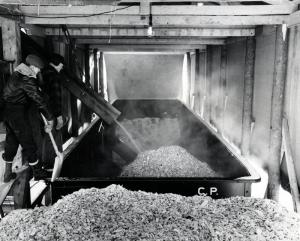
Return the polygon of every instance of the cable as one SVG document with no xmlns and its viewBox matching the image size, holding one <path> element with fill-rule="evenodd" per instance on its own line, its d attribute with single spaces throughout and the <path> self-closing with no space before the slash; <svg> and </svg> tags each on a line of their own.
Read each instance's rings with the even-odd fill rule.
<svg viewBox="0 0 300 241">
<path fill-rule="evenodd" d="M 10 13 L 12 14 L 6 14 L 0 13 L 0 16 L 6 16 L 23 17 L 40 18 L 47 18 L 47 19 L 51 18 L 55 19 L 60 18 L 78 18 L 87 17 L 98 16 L 107 14 L 115 12 L 126 9 L 131 7 L 133 6 L 128 6 L 121 8 L 117 8 L 113 10 L 103 12 L 99 13 L 92 14 L 74 15 L 56 16 L 39 16 L 35 15 L 21 14 L 16 14 Z M 1 5 L 0 7 L 2 7 Z"/>
</svg>

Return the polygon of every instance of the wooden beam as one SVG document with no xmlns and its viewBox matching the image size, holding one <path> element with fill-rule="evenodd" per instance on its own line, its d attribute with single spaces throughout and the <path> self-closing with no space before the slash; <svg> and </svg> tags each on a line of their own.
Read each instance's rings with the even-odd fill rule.
<svg viewBox="0 0 300 241">
<path fill-rule="evenodd" d="M 99 88 L 101 97 L 104 98 L 104 68 L 103 70 L 104 66 L 104 55 L 102 51 L 101 50 L 98 64 L 99 66 Z"/>
<path fill-rule="evenodd" d="M 268 198 L 278 201 L 279 197 L 280 177 L 280 161 L 281 157 L 282 135 L 283 104 L 284 96 L 284 89 L 286 78 L 287 56 L 288 40 L 287 38 L 284 42 L 281 26 L 277 26 L 276 28 L 275 59 L 272 94 L 270 137 L 270 141 L 268 169 L 269 179 L 268 190 L 267 194 Z"/>
<path fill-rule="evenodd" d="M 120 114 L 120 113 L 117 109 L 112 106 L 99 95 L 98 95 L 92 90 L 86 87 L 83 83 L 73 79 L 67 77 L 63 79 L 62 83 L 65 88 L 66 88 L 74 95 L 79 99 L 88 107 L 93 111 L 107 123 L 110 124 L 114 123 Z"/>
<path fill-rule="evenodd" d="M 177 16 L 152 16 L 153 26 L 163 26 L 174 27 L 172 26 L 180 27 L 178 26 L 191 27 L 195 26 L 200 27 L 204 26 L 207 27 L 214 27 L 231 26 L 240 25 L 238 26 L 269 25 L 277 25 L 287 23 L 288 16 L 284 15 L 264 16 L 191 16 L 183 15 L 179 17 Z"/>
<path fill-rule="evenodd" d="M 29 5 L 38 6 L 36 5 L 45 6 L 76 6 L 93 5 L 111 4 L 112 2 L 111 0 L 64 0 L 38 0 L 40 1 L 34 0 L 0 0 L 0 4 L 19 5 Z M 115 4 L 120 1 L 118 0 L 117 0 L 113 2 L 115 3 Z"/>
<path fill-rule="evenodd" d="M 44 37 L 42 38 L 46 37 L 45 33 L 45 29 L 41 27 L 35 25 L 21 24 L 21 27 L 25 29 L 26 30 L 26 34 L 32 36 L 33 36 Z"/>
<path fill-rule="evenodd" d="M 85 46 L 84 57 L 84 61 L 85 77 L 85 82 L 88 84 L 90 84 L 90 70 L 89 59 L 90 57 L 89 46 L 87 43 Z M 76 43 L 78 44 L 77 41 Z"/>
<path fill-rule="evenodd" d="M 222 95 L 219 96 L 220 105 L 221 109 L 221 113 L 220 117 L 221 121 L 221 127 L 218 129 L 222 132 L 221 133 L 224 131 L 225 127 L 225 105 L 227 93 L 227 71 L 227 47 L 228 46 L 225 45 L 221 46 L 221 53 L 220 72 L 220 87 L 222 90 Z"/>
<path fill-rule="evenodd" d="M 188 51 L 186 55 L 187 61 L 187 67 L 186 65 L 187 69 L 187 98 L 186 102 L 189 107 L 190 107 L 191 103 L 191 75 L 192 71 L 191 73 L 191 53 L 189 52 Z"/>
<path fill-rule="evenodd" d="M 193 15 L 200 16 L 248 16 L 271 15 L 281 15 L 290 14 L 297 10 L 297 5 L 288 5 L 216 5 L 209 5 L 199 6 L 195 5 L 173 6 L 155 5 L 151 7 L 151 15 L 160 15 L 164 16 L 169 15 L 185 15 L 189 16 Z M 20 9 L 24 15 L 33 15 L 46 17 L 47 16 L 77 16 L 99 14 L 106 13 L 106 15 L 141 15 L 140 6 L 130 6 L 124 9 L 124 6 L 100 5 L 87 5 L 85 6 L 74 6 L 70 7 L 66 6 L 41 6 L 38 8 L 34 6 L 21 6 Z M 150 9 L 146 9 L 144 13 L 142 10 L 142 15 L 150 15 Z M 118 10 L 115 12 L 110 12 L 113 10 Z"/>
<path fill-rule="evenodd" d="M 212 3 L 212 2 L 221 4 L 222 3 L 234 3 L 249 2 L 253 2 L 253 0 L 149 0 L 149 2 L 154 3 L 185 3 L 183 2 L 190 3 Z M 285 0 L 266 0 L 262 1 L 271 4 L 291 4 L 291 1 Z M 142 0 L 121 0 L 121 3 L 138 3 Z M 296 1 L 292 1 L 293 4 Z"/>
<path fill-rule="evenodd" d="M 277 25 L 287 23 L 288 15 L 260 16 L 190 16 L 186 15 L 174 16 L 160 16 L 152 15 L 152 21 L 154 28 L 157 27 L 216 27 L 220 28 L 224 26 L 228 27 L 233 26 L 242 26 L 265 25 Z M 91 27 L 93 26 L 120 27 L 130 26 L 143 27 L 147 26 L 148 22 L 147 18 L 141 19 L 139 15 L 119 15 L 117 14 L 112 16 L 108 15 L 104 15 L 85 17 L 76 17 L 60 18 L 54 17 L 50 18 L 45 16 L 41 17 L 25 17 L 24 20 L 26 24 L 53 25 L 58 25 L 62 24 L 83 26 L 83 25 Z"/>
<path fill-rule="evenodd" d="M 155 38 L 145 38 L 141 39 L 135 38 L 117 38 L 119 39 L 114 38 L 110 39 L 106 38 L 101 39 L 99 38 L 92 38 L 76 39 L 76 44 L 90 44 L 95 45 L 99 44 L 101 45 L 105 44 L 116 45 L 114 44 L 119 45 L 123 44 L 128 45 L 128 44 L 135 45 L 150 45 L 148 44 L 167 45 L 177 44 L 196 45 L 194 44 L 201 45 L 221 45 L 225 44 L 225 39 L 219 38 L 191 38 L 181 39 L 161 38 L 157 38 L 153 37 Z M 110 41 L 110 43 L 107 42 Z"/>
<path fill-rule="evenodd" d="M 251 132 L 252 116 L 253 96 L 254 86 L 254 80 L 255 58 L 255 37 L 250 37 L 247 39 L 246 46 L 245 71 L 244 74 L 244 86 L 243 107 L 243 111 L 242 132 L 242 136 L 241 151 L 242 155 L 247 156 L 249 155 L 250 145 Z"/>
<path fill-rule="evenodd" d="M 98 65 L 97 56 L 98 50 L 99 49 L 95 48 L 93 50 L 93 56 L 94 68 L 93 73 L 94 71 L 94 79 L 93 77 L 94 84 L 93 82 L 94 91 L 97 93 L 99 93 L 99 85 L 98 80 L 99 82 L 98 73 Z"/>
<path fill-rule="evenodd" d="M 213 62 L 213 50 L 212 46 L 207 46 L 206 57 L 206 72 L 205 91 L 204 89 L 205 94 L 204 113 L 203 111 L 204 115 L 203 118 L 208 122 L 206 123 L 211 123 L 211 118 L 212 112 L 211 114 L 212 108 L 212 82 Z"/>
<path fill-rule="evenodd" d="M 97 48 L 101 51 L 167 51 L 176 52 L 180 51 L 180 52 L 184 51 L 188 52 L 189 51 L 193 51 L 197 48 L 203 50 L 205 49 L 205 45 L 92 45 L 89 47 L 93 48 Z"/>
<path fill-rule="evenodd" d="M 237 37 L 248 36 L 255 36 L 255 28 L 159 28 L 153 27 L 154 37 L 211 37 L 224 37 L 233 36 Z M 118 37 L 135 37 L 133 38 L 142 37 L 148 37 L 147 28 L 137 28 L 133 27 L 129 28 L 94 28 L 88 27 L 74 28 L 70 27 L 69 30 L 70 35 L 75 38 L 90 37 L 105 37 L 109 38 Z M 45 34 L 53 36 L 61 36 L 61 30 L 58 28 L 45 28 Z"/>
<path fill-rule="evenodd" d="M 20 63 L 21 59 L 21 40 L 19 24 L 17 21 L 12 20 L 1 17 L 0 16 L 0 20 L 2 32 L 3 53 L 4 60 L 10 61 L 14 61 L 14 67 L 15 67 Z"/>
<path fill-rule="evenodd" d="M 200 113 L 201 102 L 200 89 L 200 50 L 198 49 L 196 49 L 195 54 L 195 84 L 193 96 L 194 98 L 194 104 L 193 109 L 196 113 Z"/>
<path fill-rule="evenodd" d="M 275 15 L 290 14 L 297 10 L 297 5 L 232 5 L 206 6 L 188 5 L 186 6 L 153 6 L 151 11 L 153 15 L 185 15 L 208 16 L 215 16 L 219 15 L 222 16 L 246 16 L 271 15 Z"/>
</svg>

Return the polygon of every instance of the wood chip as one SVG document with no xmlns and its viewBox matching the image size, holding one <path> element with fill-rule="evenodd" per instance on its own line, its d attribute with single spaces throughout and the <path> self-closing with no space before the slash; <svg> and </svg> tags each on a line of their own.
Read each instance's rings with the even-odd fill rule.
<svg viewBox="0 0 300 241">
<path fill-rule="evenodd" d="M 236 241 L 247 241 L 251 240 L 260 241 L 300 241 L 300 216 L 269 200 L 240 197 L 234 197 L 227 199 L 214 200 L 206 196 L 198 196 L 188 197 L 172 194 L 160 194 L 129 191 L 118 185 L 111 185 L 104 189 L 83 189 L 66 196 L 50 207 L 42 207 L 31 210 L 17 210 L 12 212 L 0 222 L 0 241 L 78 241 L 86 240 L 90 241 L 103 240 L 164 240 L 168 241 L 175 240 Z"/>
</svg>

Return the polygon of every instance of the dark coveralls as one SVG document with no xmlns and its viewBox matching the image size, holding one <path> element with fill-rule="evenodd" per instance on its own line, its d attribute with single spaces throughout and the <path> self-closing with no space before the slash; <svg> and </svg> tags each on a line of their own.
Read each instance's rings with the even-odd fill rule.
<svg viewBox="0 0 300 241">
<path fill-rule="evenodd" d="M 3 98 L 5 102 L 4 113 L 4 121 L 6 128 L 6 139 L 3 157 L 6 162 L 12 162 L 17 152 L 20 143 L 22 150 L 23 163 L 27 162 L 32 165 L 37 164 L 37 149 L 33 139 L 32 129 L 30 127 L 28 116 L 28 108 L 31 102 L 34 102 L 38 108 L 45 116 L 48 120 L 52 120 L 52 115 L 42 94 L 38 88 L 36 81 L 34 78 L 23 75 L 18 72 L 14 72 L 8 81 L 3 91 Z"/>
</svg>

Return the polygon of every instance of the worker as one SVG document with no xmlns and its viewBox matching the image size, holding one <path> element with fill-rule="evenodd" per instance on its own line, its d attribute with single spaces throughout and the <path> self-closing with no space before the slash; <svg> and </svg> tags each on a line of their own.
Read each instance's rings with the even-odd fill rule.
<svg viewBox="0 0 300 241">
<path fill-rule="evenodd" d="M 42 163 L 37 158 L 37 149 L 33 139 L 32 131 L 29 126 L 28 115 L 28 108 L 30 102 L 34 102 L 38 108 L 44 115 L 47 119 L 48 123 L 45 127 L 45 132 L 51 132 L 54 123 L 53 116 L 37 84 L 37 75 L 44 66 L 43 62 L 37 55 L 27 55 L 25 62 L 17 66 L 12 75 L 6 84 L 3 91 L 3 98 L 5 102 L 4 113 L 4 121 L 6 128 L 6 137 L 3 158 L 6 164 L 5 167 L 4 182 L 8 182 L 16 176 L 12 171 L 12 163 L 18 149 L 18 146 L 21 145 L 22 151 L 23 164 L 28 163 L 32 169 L 35 180 L 43 179 L 48 175 L 46 171 L 42 169 Z"/>
<path fill-rule="evenodd" d="M 59 151 L 62 152 L 62 136 L 61 129 L 65 123 L 64 119 L 62 115 L 62 84 L 61 80 L 63 77 L 61 73 L 63 69 L 64 65 L 64 58 L 58 54 L 54 54 L 50 57 L 49 64 L 43 69 L 42 74 L 43 80 L 42 89 L 49 99 L 50 107 L 54 115 L 54 127 L 52 131 L 53 135 Z M 46 135 L 43 140 L 43 165 L 46 170 L 52 170 L 56 154 L 52 146 L 51 141 L 48 135 Z"/>
</svg>

